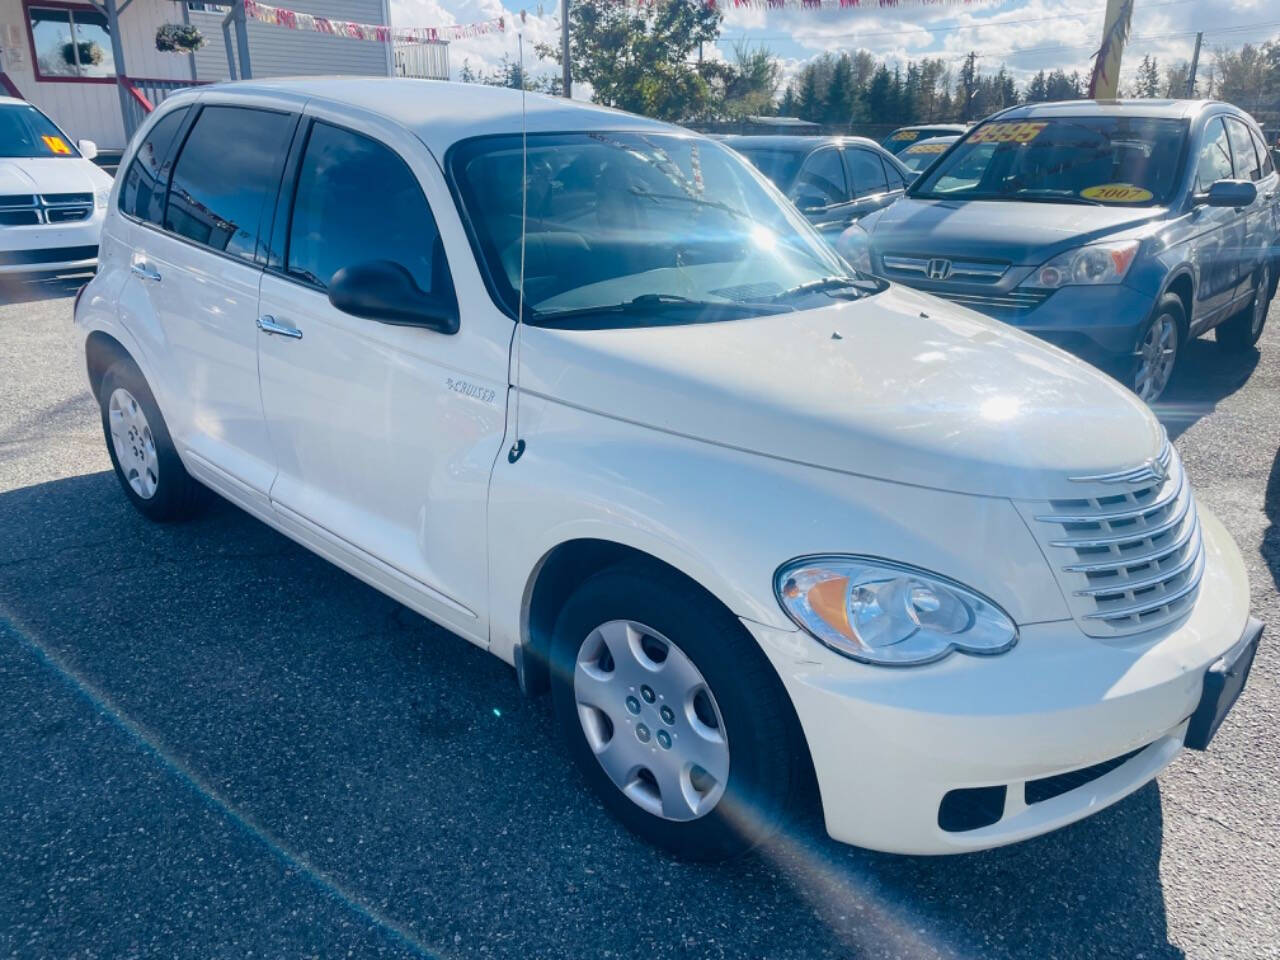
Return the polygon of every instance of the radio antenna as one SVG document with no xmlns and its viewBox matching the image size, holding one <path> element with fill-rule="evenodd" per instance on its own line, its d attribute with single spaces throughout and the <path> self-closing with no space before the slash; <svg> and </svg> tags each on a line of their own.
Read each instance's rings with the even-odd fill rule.
<svg viewBox="0 0 1280 960">
<path fill-rule="evenodd" d="M 518 76 L 521 98 L 521 219 L 518 306 L 512 355 L 514 367 L 513 379 L 514 393 L 513 432 L 514 441 L 508 453 L 508 462 L 514 464 L 524 452 L 525 442 L 520 434 L 521 376 L 521 352 L 525 286 L 527 219 L 527 196 L 528 180 L 526 90 L 523 53 L 523 30 L 518 32 Z M 522 8 L 520 15 L 522 28 L 526 20 L 526 12 Z"/>
</svg>

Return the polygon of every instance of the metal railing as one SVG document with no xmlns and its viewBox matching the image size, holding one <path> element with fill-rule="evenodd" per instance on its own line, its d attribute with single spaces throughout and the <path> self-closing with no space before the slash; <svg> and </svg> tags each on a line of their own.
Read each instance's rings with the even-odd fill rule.
<svg viewBox="0 0 1280 960">
<path fill-rule="evenodd" d="M 117 79 L 128 95 L 125 100 L 124 120 L 127 138 L 131 138 L 145 120 L 147 115 L 169 95 L 179 90 L 190 88 L 201 84 L 191 80 L 133 78 L 121 76 Z"/>
</svg>

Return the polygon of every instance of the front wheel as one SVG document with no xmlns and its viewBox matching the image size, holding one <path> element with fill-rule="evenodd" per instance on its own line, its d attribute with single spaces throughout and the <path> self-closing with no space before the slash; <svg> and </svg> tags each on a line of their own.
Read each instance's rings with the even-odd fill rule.
<svg viewBox="0 0 1280 960">
<path fill-rule="evenodd" d="M 1129 383 L 1130 388 L 1148 404 L 1154 403 L 1163 395 L 1174 375 L 1180 355 L 1182 333 L 1185 328 L 1185 317 L 1181 301 L 1175 294 L 1164 295 L 1158 305 L 1154 316 L 1144 328 L 1136 347 Z"/>
<path fill-rule="evenodd" d="M 1244 352 L 1254 347 L 1263 332 L 1271 301 L 1272 289 L 1270 264 L 1264 261 L 1256 271 L 1253 296 L 1249 307 L 1220 325 L 1215 332 L 1216 340 L 1222 348 L 1231 352 Z"/>
<path fill-rule="evenodd" d="M 656 566 L 628 563 L 609 568 L 593 576 L 569 599 L 558 620 L 552 642 L 552 684 L 557 724 L 574 760 L 607 809 L 625 825 L 651 843 L 688 859 L 723 860 L 751 849 L 781 828 L 803 781 L 803 745 L 785 692 L 769 661 L 735 617 L 688 582 Z"/>
</svg>

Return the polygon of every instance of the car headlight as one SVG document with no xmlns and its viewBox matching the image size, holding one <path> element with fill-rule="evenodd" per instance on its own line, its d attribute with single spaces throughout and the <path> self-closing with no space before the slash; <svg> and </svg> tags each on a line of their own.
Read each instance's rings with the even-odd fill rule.
<svg viewBox="0 0 1280 960">
<path fill-rule="evenodd" d="M 1056 289 L 1063 286 L 1076 285 L 1114 284 L 1122 281 L 1135 258 L 1140 245 L 1138 240 L 1090 244 L 1067 251 L 1049 260 L 1032 273 L 1021 285 L 1047 289 Z"/>
<path fill-rule="evenodd" d="M 103 187 L 95 190 L 94 196 L 95 202 L 95 206 L 99 209 L 106 209 L 110 194 L 110 187 Z"/>
<path fill-rule="evenodd" d="M 1017 627 L 1006 613 L 985 597 L 937 574 L 875 558 L 852 556 L 801 557 L 780 567 L 775 576 L 775 592 L 784 610 L 799 627 L 838 653 L 866 663 L 889 665 L 915 665 L 939 660 L 955 650 L 987 656 L 1008 651 L 1017 641 Z"/>
</svg>

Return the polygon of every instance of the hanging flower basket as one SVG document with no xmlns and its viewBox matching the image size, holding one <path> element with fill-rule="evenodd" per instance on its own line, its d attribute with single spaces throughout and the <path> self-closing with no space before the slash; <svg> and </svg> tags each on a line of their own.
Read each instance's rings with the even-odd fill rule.
<svg viewBox="0 0 1280 960">
<path fill-rule="evenodd" d="M 168 23 L 157 28 L 155 41 L 157 50 L 161 52 L 194 53 L 204 46 L 205 38 L 196 26 L 188 24 Z"/>
<path fill-rule="evenodd" d="M 104 51 L 97 43 L 90 41 L 77 43 L 67 42 L 62 47 L 62 56 L 66 63 L 71 66 L 101 65 L 105 58 Z"/>
</svg>

